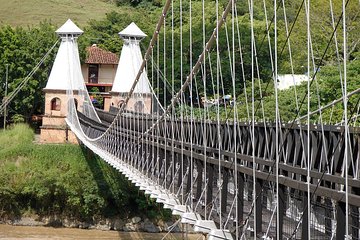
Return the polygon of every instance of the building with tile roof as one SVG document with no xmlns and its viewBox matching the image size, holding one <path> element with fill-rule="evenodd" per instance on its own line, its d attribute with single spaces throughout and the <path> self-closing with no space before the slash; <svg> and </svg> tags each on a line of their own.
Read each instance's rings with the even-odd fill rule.
<svg viewBox="0 0 360 240">
<path fill-rule="evenodd" d="M 87 56 L 84 64 L 82 64 L 82 73 L 84 77 L 85 83 L 90 95 L 97 95 L 97 99 L 100 95 L 102 99 L 100 106 L 96 106 L 109 110 L 110 102 L 108 98 L 110 98 L 109 91 L 111 91 L 116 73 L 119 61 L 118 55 L 109 51 L 103 49 L 94 44 L 86 49 L 87 51 Z"/>
<path fill-rule="evenodd" d="M 112 64 L 117 65 L 119 61 L 119 57 L 116 54 L 106 50 L 102 49 L 95 44 L 90 47 L 87 48 L 87 56 L 85 62 L 85 63 L 90 64 Z"/>
</svg>

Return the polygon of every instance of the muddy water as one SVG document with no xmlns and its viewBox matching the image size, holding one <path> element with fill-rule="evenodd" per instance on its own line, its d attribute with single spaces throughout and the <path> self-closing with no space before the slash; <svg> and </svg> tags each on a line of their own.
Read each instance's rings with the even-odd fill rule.
<svg viewBox="0 0 360 240">
<path fill-rule="evenodd" d="M 130 233 L 111 231 L 89 230 L 66 228 L 33 227 L 23 226 L 15 226 L 0 224 L 0 239 L 9 239 L 13 240 L 18 239 L 41 240 L 49 239 L 52 240 L 82 240 L 89 239 L 110 240 L 114 239 L 121 240 L 155 240 L 162 239 L 165 234 L 139 233 Z M 188 240 L 204 239 L 199 235 L 189 234 L 188 237 L 184 236 L 181 234 L 172 234 L 164 239 L 190 239 Z"/>
</svg>

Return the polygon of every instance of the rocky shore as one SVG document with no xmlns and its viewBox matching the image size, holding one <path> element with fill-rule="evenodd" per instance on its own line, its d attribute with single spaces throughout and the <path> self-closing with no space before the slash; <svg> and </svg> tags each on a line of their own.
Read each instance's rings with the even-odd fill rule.
<svg viewBox="0 0 360 240">
<path fill-rule="evenodd" d="M 161 220 L 155 221 L 151 221 L 147 218 L 143 219 L 140 217 L 135 217 L 128 219 L 113 218 L 109 219 L 96 219 L 86 222 L 80 221 L 76 219 L 65 218 L 56 216 L 47 217 L 33 216 L 26 216 L 18 219 L 8 220 L 4 220 L 0 221 L 0 223 L 12 225 L 17 226 L 37 226 L 60 227 L 70 228 L 89 229 L 93 229 L 105 231 L 109 231 L 114 230 L 114 231 L 133 232 L 145 232 L 154 233 L 167 232 L 172 228 L 171 232 L 175 233 L 177 232 L 181 232 L 182 227 L 181 223 L 177 224 L 175 221 L 171 221 L 165 222 Z"/>
</svg>

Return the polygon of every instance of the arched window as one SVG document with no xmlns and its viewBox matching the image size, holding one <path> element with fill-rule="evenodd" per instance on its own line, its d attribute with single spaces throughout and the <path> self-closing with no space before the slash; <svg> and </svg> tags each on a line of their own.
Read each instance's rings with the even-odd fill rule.
<svg viewBox="0 0 360 240">
<path fill-rule="evenodd" d="M 58 98 L 53 98 L 51 101 L 51 110 L 58 111 L 60 111 L 61 107 L 61 100 Z"/>
<path fill-rule="evenodd" d="M 142 113 L 143 113 L 144 109 L 144 103 L 141 101 L 137 101 L 134 106 L 135 110 L 135 112 Z"/>
</svg>

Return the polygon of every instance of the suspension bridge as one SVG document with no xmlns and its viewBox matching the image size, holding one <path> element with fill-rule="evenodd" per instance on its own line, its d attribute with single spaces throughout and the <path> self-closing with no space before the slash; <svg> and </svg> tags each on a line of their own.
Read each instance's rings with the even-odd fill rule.
<svg viewBox="0 0 360 240">
<path fill-rule="evenodd" d="M 110 112 L 93 108 L 82 77 L 77 42 L 83 31 L 70 21 L 57 30 L 61 43 L 45 92 L 47 105 L 56 96 L 64 104 L 67 126 L 81 143 L 123 174 L 140 189 L 179 217 L 179 222 L 193 226 L 194 231 L 202 233 L 209 239 L 359 239 L 360 180 L 359 176 L 360 152 L 360 130 L 357 126 L 359 88 L 348 89 L 349 39 L 347 9 L 350 2 L 360 8 L 360 3 L 355 1 L 336 1 L 338 7 L 336 12 L 333 0 L 326 1 L 328 11 L 323 18 L 331 27 L 331 33 L 326 36 L 327 47 L 315 50 L 314 31 L 321 31 L 312 23 L 313 9 L 311 0 L 298 1 L 296 16 L 288 16 L 286 1 L 213 1 L 213 7 L 205 7 L 205 1 L 175 1 L 167 0 L 145 54 L 141 55 L 140 42 L 146 36 L 134 23 L 119 33 L 124 43 L 113 87 Z M 337 67 L 332 76 L 339 88 L 331 101 L 322 102 L 318 74 L 331 50 Z M 286 85 L 292 86 L 285 93 L 279 88 L 281 76 L 280 63 L 286 61 L 288 66 Z M 291 45 L 295 40 L 292 34 L 296 27 L 303 30 L 304 46 Z M 195 5 L 201 6 L 202 23 L 192 23 Z M 296 78 L 300 68 L 305 72 L 302 85 L 298 85 Z M 266 21 L 262 31 L 258 31 L 257 21 L 260 17 Z M 246 5 L 248 12 L 240 16 L 238 9 L 241 4 Z M 266 64 L 260 63 L 259 52 L 266 52 Z M 213 27 L 210 32 L 206 23 L 208 16 L 212 16 Z M 191 32 L 194 24 L 200 24 L 203 32 Z M 202 42 L 193 42 L 193 35 L 202 35 Z M 305 57 L 297 59 L 298 47 Z M 287 100 L 285 106 L 280 103 L 285 96 Z M 240 34 L 247 30 L 247 38 Z M 283 111 L 291 105 L 294 109 Z M 335 119 L 336 111 L 341 119 Z M 48 122 L 55 121 L 49 116 Z M 181 32 L 174 31 L 177 26 Z"/>
</svg>

